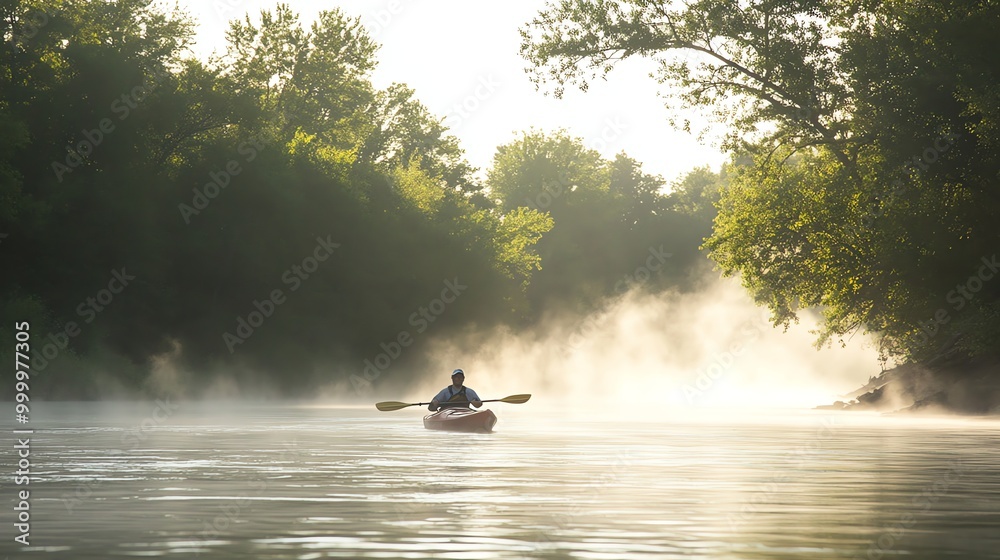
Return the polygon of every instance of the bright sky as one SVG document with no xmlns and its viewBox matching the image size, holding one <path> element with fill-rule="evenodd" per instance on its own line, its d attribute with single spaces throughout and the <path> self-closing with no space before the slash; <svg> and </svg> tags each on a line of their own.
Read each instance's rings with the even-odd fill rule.
<svg viewBox="0 0 1000 560">
<path fill-rule="evenodd" d="M 611 73 L 607 82 L 595 82 L 587 93 L 569 89 L 561 100 L 537 92 L 524 71 L 527 63 L 519 54 L 519 29 L 544 6 L 545 0 L 507 0 L 503 2 L 470 2 L 466 0 L 342 0 L 331 2 L 302 0 L 289 2 L 307 28 L 320 10 L 339 6 L 349 15 L 358 16 L 381 45 L 373 81 L 378 88 L 401 81 L 415 90 L 417 98 L 435 114 L 446 118 L 453 134 L 459 137 L 470 163 L 484 170 L 490 165 L 496 147 L 512 140 L 518 132 L 534 127 L 549 131 L 563 127 L 608 158 L 622 151 L 643 163 L 645 172 L 660 174 L 669 182 L 702 164 L 716 169 L 725 159 L 715 146 L 700 145 L 694 135 L 672 129 L 667 122 L 668 113 L 657 93 L 663 87 L 648 76 L 653 64 L 639 61 L 622 66 Z M 249 12 L 255 17 L 261 9 L 273 9 L 276 0 L 180 0 L 180 4 L 199 22 L 196 51 L 201 58 L 223 47 L 226 22 Z"/>
</svg>

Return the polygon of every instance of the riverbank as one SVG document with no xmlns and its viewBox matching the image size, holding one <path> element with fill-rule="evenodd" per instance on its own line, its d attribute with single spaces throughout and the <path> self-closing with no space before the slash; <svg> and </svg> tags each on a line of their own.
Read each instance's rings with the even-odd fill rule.
<svg viewBox="0 0 1000 560">
<path fill-rule="evenodd" d="M 962 363 L 936 367 L 912 363 L 902 365 L 883 371 L 880 375 L 871 377 L 868 383 L 850 393 L 843 395 L 844 400 L 816 408 L 828 410 L 873 411 L 892 413 L 946 413 L 976 415 L 1000 415 L 1000 358 L 994 356 L 987 359 L 971 360 Z"/>
</svg>

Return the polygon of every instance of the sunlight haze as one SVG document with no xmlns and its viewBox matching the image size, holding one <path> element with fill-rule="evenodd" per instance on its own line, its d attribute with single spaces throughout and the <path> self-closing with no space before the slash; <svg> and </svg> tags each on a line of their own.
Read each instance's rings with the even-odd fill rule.
<svg viewBox="0 0 1000 560">
<path fill-rule="evenodd" d="M 1000 559 L 1000 46 L 1000 1 L 897 2 L 732 0 L 302 0 L 13 0 L 0 3 L 0 360 L 9 368 L 0 389 L 9 445 L 0 499 L 7 505 L 0 559 L 124 560 L 139 557 L 277 560 L 435 558 L 491 560 L 890 559 Z"/>
<path fill-rule="evenodd" d="M 347 15 L 359 17 L 374 39 L 383 46 L 376 55 L 379 63 L 373 74 L 373 84 L 383 88 L 396 81 L 414 88 L 416 97 L 434 114 L 442 118 L 460 140 L 469 161 L 483 174 L 491 163 L 496 147 L 514 139 L 517 134 L 533 127 L 550 132 L 563 127 L 608 158 L 623 151 L 643 164 L 644 171 L 661 175 L 667 186 L 694 167 L 707 165 L 716 170 L 727 158 L 715 147 L 699 143 L 694 134 L 673 129 L 667 121 L 668 113 L 657 93 L 661 86 L 649 75 L 656 67 L 647 60 L 630 60 L 614 70 L 607 81 L 595 81 L 586 93 L 569 87 L 561 100 L 536 90 L 524 70 L 528 63 L 519 54 L 521 39 L 517 30 L 530 21 L 545 4 L 542 0 L 473 3 L 457 0 L 347 0 L 335 3 L 308 0 L 290 3 L 307 29 L 319 11 L 339 6 Z M 197 22 L 195 53 L 202 59 L 224 48 L 224 33 L 232 19 L 250 15 L 255 22 L 261 9 L 273 8 L 271 1 L 214 0 L 209 2 L 183 0 L 179 3 Z M 692 122 L 706 124 L 694 111 L 690 112 Z"/>
</svg>

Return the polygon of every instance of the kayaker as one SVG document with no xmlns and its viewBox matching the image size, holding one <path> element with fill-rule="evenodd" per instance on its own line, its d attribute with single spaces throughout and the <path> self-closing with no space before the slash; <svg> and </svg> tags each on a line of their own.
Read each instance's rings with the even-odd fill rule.
<svg viewBox="0 0 1000 560">
<path fill-rule="evenodd" d="M 463 369 L 456 369 L 451 373 L 452 384 L 439 392 L 432 400 L 428 408 L 431 411 L 436 411 L 442 408 L 461 407 L 468 408 L 470 404 L 474 407 L 478 408 L 484 405 L 474 390 L 463 385 L 465 377 Z"/>
</svg>

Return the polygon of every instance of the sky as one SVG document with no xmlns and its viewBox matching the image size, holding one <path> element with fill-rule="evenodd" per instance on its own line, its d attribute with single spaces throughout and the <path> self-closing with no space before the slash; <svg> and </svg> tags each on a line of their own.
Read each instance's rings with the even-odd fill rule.
<svg viewBox="0 0 1000 560">
<path fill-rule="evenodd" d="M 518 54 L 521 40 L 518 30 L 544 7 L 545 0 L 507 0 L 503 2 L 473 2 L 454 0 L 342 0 L 338 2 L 290 1 L 292 9 L 299 13 L 306 28 L 320 10 L 339 7 L 349 15 L 358 17 L 382 47 L 377 55 L 379 64 L 371 79 L 381 89 L 396 81 L 414 88 L 416 97 L 434 114 L 441 117 L 460 140 L 470 163 L 483 171 L 490 166 L 496 147 L 514 140 L 519 133 L 533 127 L 550 132 L 563 127 L 608 158 L 622 151 L 643 164 L 644 171 L 661 175 L 669 184 L 697 166 L 708 165 L 716 170 L 726 158 L 716 147 L 699 143 L 693 134 L 675 130 L 667 123 L 668 113 L 657 93 L 664 88 L 648 75 L 653 68 L 651 61 L 627 61 L 611 73 L 607 81 L 594 82 L 586 93 L 570 88 L 560 100 L 537 91 L 524 70 L 528 63 Z M 179 4 L 198 22 L 195 52 L 201 59 L 224 46 L 224 33 L 229 20 L 275 7 L 275 0 L 180 0 Z"/>
</svg>

